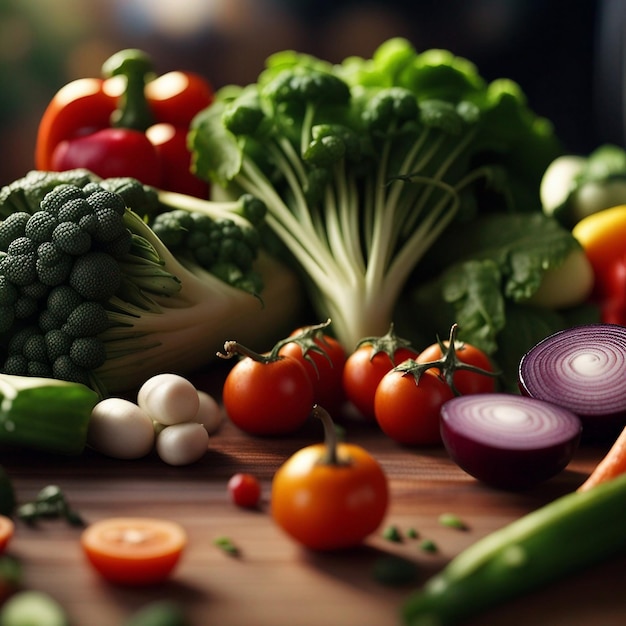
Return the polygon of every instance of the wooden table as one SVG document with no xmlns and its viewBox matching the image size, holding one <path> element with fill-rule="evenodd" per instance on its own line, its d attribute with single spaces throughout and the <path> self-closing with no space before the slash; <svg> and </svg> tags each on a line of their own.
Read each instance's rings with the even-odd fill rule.
<svg viewBox="0 0 626 626">
<path fill-rule="evenodd" d="M 59 484 L 71 504 L 88 522 L 111 516 L 126 515 L 156 516 L 179 521 L 189 533 L 189 547 L 170 581 L 153 589 L 109 586 L 90 569 L 79 550 L 79 530 L 60 520 L 47 520 L 31 528 L 19 522 L 10 552 L 23 561 L 26 586 L 50 593 L 65 606 L 75 626 L 119 626 L 136 609 L 154 599 L 171 598 L 184 603 L 193 626 L 390 626 L 398 624 L 398 610 L 407 594 L 473 541 L 579 485 L 604 451 L 603 447 L 582 446 L 567 470 L 547 483 L 524 493 L 507 493 L 481 485 L 453 464 L 442 449 L 404 449 L 384 437 L 374 426 L 348 422 L 348 439 L 365 447 L 377 457 L 389 476 L 392 500 L 384 527 L 361 548 L 338 554 L 311 554 L 297 546 L 274 525 L 268 512 L 270 481 L 275 470 L 292 452 L 321 438 L 321 424 L 309 423 L 297 436 L 281 439 L 257 439 L 244 435 L 228 422 L 212 437 L 208 454 L 196 465 L 178 468 L 165 465 L 155 456 L 136 461 L 117 461 L 88 451 L 79 458 L 63 458 L 12 450 L 0 450 L 0 462 L 11 476 L 20 502 L 31 500 L 44 485 Z M 626 555 L 614 559 L 489 612 L 469 624 L 485 626 L 512 626 L 516 624 L 586 626 L 614 626 L 626 624 Z M 389 588 L 372 579 L 372 566 L 382 555 L 399 554 L 418 563 L 419 579 L 408 587 Z M 259 512 L 236 508 L 230 501 L 226 489 L 227 479 L 238 470 L 255 473 L 263 482 L 263 504 Z M 409 539 L 395 544 L 382 537 L 383 528 L 393 524 L 403 531 L 414 527 L 423 539 L 432 539 L 438 547 L 436 554 L 422 551 L 419 539 Z M 454 512 L 470 526 L 466 532 L 440 526 L 438 518 L 442 512 Z M 216 536 L 229 536 L 241 550 L 240 557 L 230 556 L 212 544 Z"/>
</svg>

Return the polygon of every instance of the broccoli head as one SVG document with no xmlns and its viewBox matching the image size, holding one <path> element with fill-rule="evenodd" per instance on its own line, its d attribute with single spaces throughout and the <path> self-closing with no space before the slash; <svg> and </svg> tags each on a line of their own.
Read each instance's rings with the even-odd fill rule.
<svg viewBox="0 0 626 626">
<path fill-rule="evenodd" d="M 290 311 L 267 301 L 266 278 L 279 289 L 295 287 L 290 271 L 266 274 L 258 268 L 274 261 L 259 259 L 264 206 L 250 196 L 229 203 L 201 202 L 202 211 L 185 208 L 188 196 L 167 193 L 161 200 L 157 191 L 130 178 L 101 179 L 81 169 L 60 173 L 33 172 L 0 190 L 0 373 L 18 376 L 35 376 L 84 383 L 104 396 L 137 385 L 158 371 L 184 369 L 209 362 L 226 339 L 234 320 L 245 319 L 244 328 L 255 315 L 271 330 Z"/>
</svg>

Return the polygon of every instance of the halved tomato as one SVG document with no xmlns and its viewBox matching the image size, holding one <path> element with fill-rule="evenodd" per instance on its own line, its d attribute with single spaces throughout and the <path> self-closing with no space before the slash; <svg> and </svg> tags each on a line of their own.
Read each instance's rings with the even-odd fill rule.
<svg viewBox="0 0 626 626">
<path fill-rule="evenodd" d="M 80 542 L 83 550 L 89 561 L 102 576 L 111 582 L 129 585 L 146 585 L 158 583 L 168 578 L 177 563 L 187 543 L 187 535 L 183 527 L 176 522 L 154 518 L 130 517 L 118 517 L 101 520 L 90 525 L 83 531 Z"/>
</svg>

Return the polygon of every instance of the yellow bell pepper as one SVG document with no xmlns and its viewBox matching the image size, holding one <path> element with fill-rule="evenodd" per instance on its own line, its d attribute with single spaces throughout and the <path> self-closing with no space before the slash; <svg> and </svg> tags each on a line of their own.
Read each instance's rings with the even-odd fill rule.
<svg viewBox="0 0 626 626">
<path fill-rule="evenodd" d="M 626 255 L 626 205 L 618 205 L 592 214 L 584 218 L 575 225 L 572 231 L 573 235 L 581 244 L 594 270 L 595 278 L 595 290 L 598 295 L 606 295 L 606 287 L 605 280 L 608 268 L 620 257 Z"/>
</svg>

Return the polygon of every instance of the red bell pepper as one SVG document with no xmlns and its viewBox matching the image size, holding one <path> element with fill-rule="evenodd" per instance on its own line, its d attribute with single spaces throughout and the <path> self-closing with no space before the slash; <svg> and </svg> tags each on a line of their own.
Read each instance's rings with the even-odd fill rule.
<svg viewBox="0 0 626 626">
<path fill-rule="evenodd" d="M 60 171 L 76 168 L 87 168 L 101 177 L 130 176 L 155 187 L 207 198 L 209 186 L 191 172 L 191 154 L 187 147 L 187 136 L 191 120 L 200 111 L 212 103 L 214 95 L 210 82 L 191 72 L 174 71 L 155 77 L 150 58 L 142 51 L 131 49 L 118 52 L 104 63 L 101 78 L 82 78 L 67 84 L 56 93 L 47 107 L 39 124 L 35 154 L 35 166 L 37 170 Z"/>
</svg>

